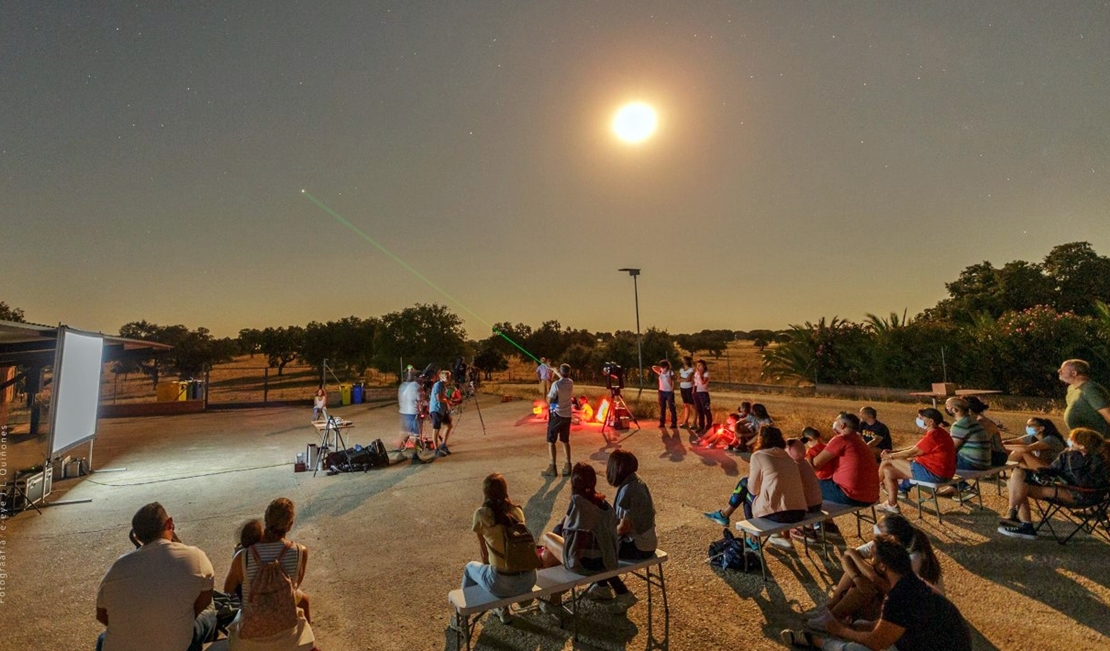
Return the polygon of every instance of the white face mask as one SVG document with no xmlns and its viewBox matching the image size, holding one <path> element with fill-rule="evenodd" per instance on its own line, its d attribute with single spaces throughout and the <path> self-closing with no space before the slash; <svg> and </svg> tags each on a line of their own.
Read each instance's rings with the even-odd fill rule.
<svg viewBox="0 0 1110 651">
<path fill-rule="evenodd" d="M 1074 444 L 1075 444 L 1074 440 L 1070 439 L 1069 438 L 1066 442 L 1067 447 L 1070 448 L 1074 448 Z"/>
<path fill-rule="evenodd" d="M 1026 426 L 1025 430 L 1027 434 L 1027 435 L 1034 436 L 1037 434 L 1037 429 L 1031 426 Z"/>
<path fill-rule="evenodd" d="M 926 422 L 921 417 L 917 417 L 919 418 L 916 418 L 915 422 L 918 428 L 923 429 L 927 428 L 926 427 Z"/>
<path fill-rule="evenodd" d="M 883 532 L 878 526 L 879 525 L 873 525 L 873 532 L 875 536 L 878 536 L 884 533 Z"/>
</svg>

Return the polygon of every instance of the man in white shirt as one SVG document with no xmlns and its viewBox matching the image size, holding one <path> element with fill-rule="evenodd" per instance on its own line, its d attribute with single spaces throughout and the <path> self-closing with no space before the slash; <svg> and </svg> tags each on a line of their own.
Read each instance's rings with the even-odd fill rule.
<svg viewBox="0 0 1110 651">
<path fill-rule="evenodd" d="M 535 371 L 538 378 L 541 395 L 546 398 L 550 390 L 554 373 L 548 362 L 547 357 L 541 357 L 540 362 Z"/>
<path fill-rule="evenodd" d="M 560 441 L 564 450 L 565 461 L 562 471 L 563 477 L 569 477 L 572 469 L 571 465 L 569 436 L 572 417 L 572 407 L 574 384 L 570 376 L 571 369 L 569 365 L 562 364 L 559 370 L 560 378 L 553 383 L 546 397 L 550 405 L 550 418 L 548 424 L 547 435 L 550 463 L 542 475 L 550 477 L 557 477 L 557 467 L 556 440 Z"/>
<path fill-rule="evenodd" d="M 97 640 L 97 651 L 200 651 L 204 643 L 213 637 L 216 627 L 216 611 L 211 607 L 213 587 L 213 567 L 202 550 L 175 541 L 173 521 L 158 502 L 141 507 L 132 520 L 132 529 L 141 547 L 118 558 L 101 581 L 96 600 L 96 618 L 108 628 Z"/>
</svg>

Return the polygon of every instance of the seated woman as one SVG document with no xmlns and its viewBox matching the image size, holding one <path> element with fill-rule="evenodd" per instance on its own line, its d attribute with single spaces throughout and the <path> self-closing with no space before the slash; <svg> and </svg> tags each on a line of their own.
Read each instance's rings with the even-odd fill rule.
<svg viewBox="0 0 1110 651">
<path fill-rule="evenodd" d="M 544 567 L 552 567 L 562 564 L 568 569 L 576 573 L 586 575 L 615 569 L 618 564 L 617 518 L 615 509 L 606 501 L 605 496 L 596 491 L 597 477 L 594 468 L 587 463 L 579 462 L 574 465 L 571 474 L 571 497 L 566 515 L 553 532 L 545 533 L 542 538 Z M 541 601 L 541 610 L 558 616 L 562 614 L 558 607 L 562 594 L 552 594 L 549 603 Z"/>
<path fill-rule="evenodd" d="M 991 443 L 992 467 L 1002 466 L 1006 464 L 1009 453 L 1003 444 L 1002 433 L 1005 429 L 1002 424 L 985 415 L 985 411 L 989 410 L 989 405 L 975 396 L 968 396 L 967 401 L 969 410 L 976 421 L 982 426 L 989 436 Z"/>
<path fill-rule="evenodd" d="M 728 508 L 703 514 L 722 526 L 728 526 L 730 515 L 742 505 L 746 519 L 764 518 L 781 523 L 799 522 L 807 517 L 808 505 L 798 465 L 785 450 L 786 444 L 780 429 L 772 426 L 764 426 L 759 433 L 759 443 L 749 462 L 749 475 L 739 481 L 730 498 Z M 783 536 L 771 537 L 771 544 L 783 548 L 793 548 L 790 538 Z"/>
<path fill-rule="evenodd" d="M 657 547 L 654 504 L 648 487 L 636 473 L 638 469 L 638 460 L 632 453 L 624 450 L 616 450 L 611 454 L 607 463 L 606 474 L 607 483 L 616 489 L 614 504 L 617 520 L 616 532 L 619 537 L 618 559 L 635 561 L 653 558 Z M 596 583 L 585 593 L 587 598 L 603 600 L 614 599 L 608 608 L 610 612 L 623 613 L 638 600 L 628 589 L 618 576 Z"/>
<path fill-rule="evenodd" d="M 786 450 L 789 455 L 797 464 L 807 506 L 807 514 L 821 513 L 823 502 L 823 497 L 821 492 L 819 480 L 811 464 L 806 458 L 806 447 L 801 439 L 789 439 L 786 443 Z M 814 542 L 818 540 L 816 532 L 812 527 L 808 526 L 791 530 L 791 536 L 796 539 L 805 538 Z"/>
<path fill-rule="evenodd" d="M 285 536 L 292 527 L 295 516 L 295 507 L 288 498 L 278 498 L 269 503 L 264 516 L 264 530 L 261 541 L 241 550 L 235 555 L 224 583 L 224 592 L 233 593 L 241 590 L 243 595 L 242 606 L 239 614 L 229 627 L 229 649 L 236 651 L 307 651 L 314 648 L 314 636 L 305 611 L 295 605 L 306 597 L 299 589 L 304 576 L 308 556 L 307 547 L 286 540 Z M 256 578 L 263 566 L 277 560 L 281 570 L 289 580 L 294 592 L 289 613 L 261 612 L 253 592 L 257 585 Z M 274 622 L 292 622 L 292 625 L 275 630 Z M 268 607 L 272 602 L 268 599 L 264 602 Z"/>
<path fill-rule="evenodd" d="M 481 561 L 469 561 L 465 567 L 462 582 L 462 589 L 476 585 L 483 587 L 495 596 L 507 597 L 530 592 L 536 581 L 536 570 L 540 565 L 538 557 L 533 553 L 530 558 L 517 559 L 506 548 L 506 527 L 518 524 L 526 524 L 523 509 L 509 499 L 506 480 L 500 473 L 492 473 L 483 480 L 484 501 L 474 514 L 472 520 L 472 531 L 477 534 L 479 544 Z M 512 620 L 508 608 L 498 608 L 493 611 L 504 624 Z"/>
<path fill-rule="evenodd" d="M 956 452 L 956 470 L 986 470 L 992 466 L 991 451 L 991 437 L 982 425 L 970 413 L 969 404 L 965 399 L 957 397 L 947 398 L 945 405 L 945 411 L 955 419 L 951 427 L 950 434 L 953 439 Z"/>
<path fill-rule="evenodd" d="M 1006 536 L 1035 541 L 1037 536 L 1031 517 L 1029 498 L 1044 498 L 1079 507 L 1096 502 L 1110 487 L 1110 447 L 1097 431 L 1086 428 L 1071 429 L 1067 443 L 1069 449 L 1061 453 L 1049 467 L 1036 470 L 1015 468 L 1008 481 L 1009 495 L 1009 515 L 1000 522 L 998 532 Z"/>
<path fill-rule="evenodd" d="M 747 417 L 747 429 L 754 435 L 758 433 L 763 426 L 773 426 L 774 422 L 764 405 L 760 403 L 751 404 L 751 410 Z"/>
<path fill-rule="evenodd" d="M 1027 435 L 1004 442 L 1006 449 L 1010 452 L 1009 460 L 1024 468 L 1032 470 L 1048 467 L 1067 447 L 1061 434 L 1051 419 L 1033 417 L 1027 420 L 1025 431 Z"/>
<path fill-rule="evenodd" d="M 871 449 L 859 433 L 860 421 L 856 415 L 842 411 L 832 423 L 833 436 L 824 449 L 812 458 L 812 464 L 819 473 L 831 468 L 831 477 L 819 480 L 824 499 L 836 503 L 856 506 L 871 505 L 879 500 L 878 466 Z"/>
<path fill-rule="evenodd" d="M 937 483 L 948 482 L 956 473 L 955 446 L 952 437 L 943 427 L 947 424 L 939 411 L 933 407 L 919 410 L 915 423 L 918 428 L 925 430 L 925 434 L 914 446 L 892 451 L 884 451 L 878 472 L 887 491 L 887 501 L 877 504 L 876 509 L 888 513 L 899 513 L 897 501 L 899 488 L 909 491 L 909 479 Z"/>
<path fill-rule="evenodd" d="M 858 619 L 873 620 L 878 618 L 883 598 L 891 587 L 877 576 L 872 565 L 875 544 L 873 540 L 856 548 L 847 548 L 841 559 L 844 573 L 825 605 L 807 613 L 807 627 L 823 632 L 832 620 L 849 623 Z M 939 593 L 944 594 L 940 564 L 926 534 L 912 525 L 903 515 L 890 514 L 883 517 L 874 527 L 875 536 L 887 534 L 893 537 L 908 551 L 914 573 Z"/>
</svg>

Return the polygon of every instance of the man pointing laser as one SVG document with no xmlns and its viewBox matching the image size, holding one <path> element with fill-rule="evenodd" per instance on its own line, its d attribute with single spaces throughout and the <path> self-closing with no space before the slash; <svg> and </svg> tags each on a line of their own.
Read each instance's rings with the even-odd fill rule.
<svg viewBox="0 0 1110 651">
<path fill-rule="evenodd" d="M 565 461 L 562 471 L 564 477 L 571 476 L 571 458 L 569 436 L 572 417 L 572 404 L 574 392 L 574 383 L 570 376 L 572 368 L 567 364 L 562 364 L 559 368 L 559 379 L 553 383 L 547 395 L 550 406 L 550 415 L 547 432 L 547 439 L 550 463 L 543 475 L 549 477 L 557 477 L 557 461 L 556 440 L 561 441 L 564 452 Z"/>
</svg>

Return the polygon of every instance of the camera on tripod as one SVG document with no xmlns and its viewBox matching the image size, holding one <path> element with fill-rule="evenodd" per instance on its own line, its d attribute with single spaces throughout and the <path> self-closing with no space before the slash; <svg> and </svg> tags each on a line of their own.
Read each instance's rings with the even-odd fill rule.
<svg viewBox="0 0 1110 651">
<path fill-rule="evenodd" d="M 617 395 L 624 386 L 625 372 L 622 366 L 616 363 L 611 361 L 605 363 L 602 367 L 602 372 L 606 378 L 606 385 L 612 394 Z"/>
</svg>

